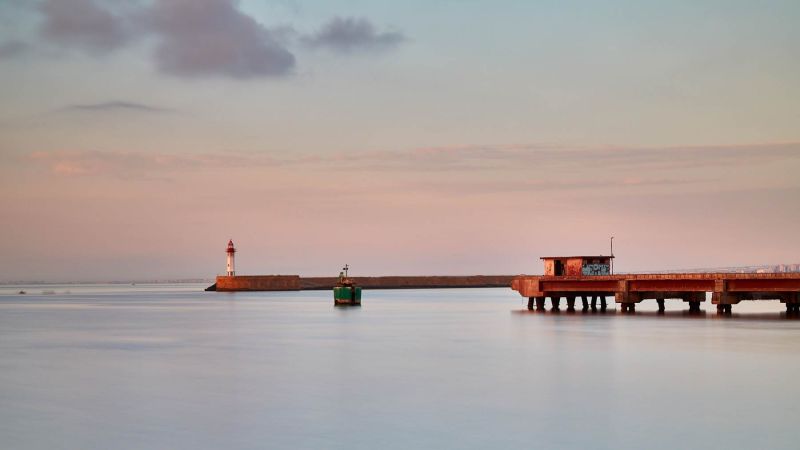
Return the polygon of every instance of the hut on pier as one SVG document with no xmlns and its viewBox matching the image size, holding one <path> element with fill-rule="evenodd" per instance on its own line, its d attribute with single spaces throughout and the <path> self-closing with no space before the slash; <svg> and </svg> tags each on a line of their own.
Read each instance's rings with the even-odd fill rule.
<svg viewBox="0 0 800 450">
<path fill-rule="evenodd" d="M 589 276 L 599 276 L 610 275 L 612 272 L 612 261 L 615 256 L 596 255 L 598 256 L 553 256 L 541 257 L 544 263 L 544 276 L 568 276 L 572 277 Z"/>
</svg>

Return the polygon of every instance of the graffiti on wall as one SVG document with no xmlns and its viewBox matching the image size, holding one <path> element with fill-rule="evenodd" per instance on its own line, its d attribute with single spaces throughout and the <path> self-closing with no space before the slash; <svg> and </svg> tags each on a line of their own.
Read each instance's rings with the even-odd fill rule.
<svg viewBox="0 0 800 450">
<path fill-rule="evenodd" d="M 582 267 L 582 274 L 585 275 L 597 276 L 604 275 L 609 275 L 610 273 L 609 264 L 584 264 Z"/>
</svg>

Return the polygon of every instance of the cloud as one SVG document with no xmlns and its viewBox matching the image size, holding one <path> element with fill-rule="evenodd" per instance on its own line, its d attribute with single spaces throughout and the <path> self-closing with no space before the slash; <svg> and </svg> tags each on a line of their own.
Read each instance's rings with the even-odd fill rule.
<svg viewBox="0 0 800 450">
<path fill-rule="evenodd" d="M 48 169 L 51 173 L 67 176 L 107 176 L 121 178 L 140 178 L 182 170 L 210 168 L 221 169 L 225 168 L 276 165 L 275 161 L 268 156 L 229 154 L 194 154 L 190 155 L 180 154 L 100 151 L 42 151 L 29 154 L 27 159 Z"/>
<path fill-rule="evenodd" d="M 16 40 L 10 40 L 0 44 L 0 59 L 6 59 L 18 56 L 25 53 L 29 50 L 29 45 L 24 42 Z"/>
<path fill-rule="evenodd" d="M 48 42 L 64 48 L 76 48 L 92 54 L 105 54 L 123 47 L 139 37 L 154 37 L 155 41 L 154 61 L 159 71 L 172 75 L 186 77 L 223 76 L 236 78 L 279 77 L 291 74 L 295 64 L 295 58 L 284 43 L 286 28 L 269 29 L 238 9 L 238 0 L 159 0 L 140 8 L 115 4 L 115 11 L 95 0 L 47 0 L 39 7 L 44 19 L 40 32 Z"/>
<path fill-rule="evenodd" d="M 317 32 L 303 38 L 304 42 L 311 47 L 327 49 L 343 53 L 350 53 L 358 51 L 380 51 L 394 48 L 406 40 L 405 36 L 399 32 L 378 32 L 375 26 L 365 18 L 349 17 L 335 17 L 321 27 Z"/>
<path fill-rule="evenodd" d="M 665 147 L 566 147 L 537 144 L 527 145 L 483 145 L 419 148 L 407 151 L 381 151 L 343 154 L 312 158 L 321 163 L 331 163 L 375 170 L 404 170 L 412 168 L 417 171 L 516 169 L 533 167 L 550 169 L 582 167 L 593 168 L 598 171 L 607 170 L 674 170 L 711 167 L 752 165 L 780 160 L 800 160 L 800 143 L 788 143 L 739 145 Z"/>
<path fill-rule="evenodd" d="M 109 101 L 105 102 L 88 104 L 76 104 L 68 105 L 57 110 L 59 111 L 95 112 L 103 112 L 124 111 L 150 113 L 161 113 L 175 111 L 171 109 L 131 102 L 123 101 Z"/>
<path fill-rule="evenodd" d="M 248 79 L 289 76 L 293 74 L 297 61 L 290 47 L 298 41 L 298 35 L 291 26 L 267 27 L 239 8 L 240 0 L 161 0 L 118 2 L 110 0 L 43 0 L 36 9 L 43 17 L 39 33 L 45 42 L 66 49 L 75 49 L 97 56 L 102 56 L 125 47 L 140 38 L 154 43 L 153 60 L 158 71 L 169 75 L 188 78 L 221 77 Z M 314 48 L 321 48 L 340 53 L 377 52 L 394 48 L 407 39 L 402 33 L 394 31 L 379 31 L 368 19 L 353 17 L 336 17 L 323 25 L 316 33 L 299 38 L 300 42 Z M 22 42 L 9 42 L 0 46 L 0 58 L 14 56 L 27 48 Z"/>
<path fill-rule="evenodd" d="M 40 33 L 51 43 L 62 47 L 77 48 L 90 53 L 107 53 L 123 46 L 129 42 L 132 37 L 131 31 L 125 17 L 117 14 L 99 4 L 94 0 L 46 0 L 39 6 L 44 18 Z"/>
<path fill-rule="evenodd" d="M 599 180 L 578 177 L 574 179 L 562 180 L 549 178 L 544 176 L 534 179 L 512 180 L 501 179 L 497 180 L 478 180 L 468 177 L 461 177 L 455 180 L 435 180 L 420 182 L 416 184 L 417 190 L 452 195 L 485 195 L 542 192 L 547 193 L 570 192 L 590 190 L 594 191 L 623 190 L 633 186 L 639 189 L 649 187 L 661 187 L 668 188 L 676 186 L 682 186 L 708 184 L 716 182 L 716 179 L 660 178 L 636 180 L 611 178 Z"/>
<path fill-rule="evenodd" d="M 439 183 L 443 181 L 465 187 L 460 190 L 474 192 L 590 189 L 595 188 L 661 186 L 692 184 L 700 181 L 715 182 L 731 168 L 747 168 L 752 171 L 762 164 L 777 162 L 787 166 L 800 163 L 800 143 L 758 144 L 746 146 L 726 146 L 635 148 L 564 148 L 537 145 L 523 146 L 479 146 L 422 148 L 405 151 L 382 151 L 305 156 L 278 156 L 255 153 L 217 153 L 196 155 L 98 151 L 80 152 L 72 151 L 38 152 L 30 155 L 30 160 L 46 166 L 54 173 L 65 175 L 92 175 L 137 176 L 148 172 L 213 168 L 237 168 L 256 169 L 280 166 L 305 172 L 332 169 L 362 173 L 396 172 Z M 687 167 L 702 169 L 705 173 L 700 179 L 686 171 Z M 476 189 L 466 189 L 469 184 Z"/>
<path fill-rule="evenodd" d="M 226 76 L 242 79 L 247 78 L 285 76 L 291 74 L 295 64 L 295 57 L 283 44 L 280 31 L 268 29 L 238 9 L 236 0 L 159 0 L 146 12 L 145 21 L 149 29 L 159 37 L 155 53 L 156 63 L 160 71 L 173 75 L 190 77 L 213 76 Z"/>
</svg>

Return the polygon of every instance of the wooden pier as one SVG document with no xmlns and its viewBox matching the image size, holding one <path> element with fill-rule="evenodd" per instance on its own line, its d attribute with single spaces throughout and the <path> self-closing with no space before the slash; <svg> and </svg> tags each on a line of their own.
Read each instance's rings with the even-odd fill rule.
<svg viewBox="0 0 800 450">
<path fill-rule="evenodd" d="M 711 301 L 720 313 L 730 313 L 733 305 L 750 300 L 777 300 L 785 304 L 788 313 L 800 314 L 800 273 L 686 273 L 676 274 L 573 275 L 516 276 L 510 286 L 528 300 L 528 309 L 544 310 L 546 297 L 550 299 L 553 310 L 559 310 L 561 298 L 566 298 L 568 310 L 575 310 L 575 302 L 580 298 L 582 310 L 596 309 L 598 299 L 601 309 L 605 309 L 607 297 L 613 296 L 616 303 L 620 304 L 623 312 L 634 312 L 637 304 L 645 300 L 656 300 L 660 311 L 664 311 L 666 299 L 688 302 L 690 311 L 699 311 L 701 303 L 706 301 L 707 294 L 711 293 Z"/>
</svg>

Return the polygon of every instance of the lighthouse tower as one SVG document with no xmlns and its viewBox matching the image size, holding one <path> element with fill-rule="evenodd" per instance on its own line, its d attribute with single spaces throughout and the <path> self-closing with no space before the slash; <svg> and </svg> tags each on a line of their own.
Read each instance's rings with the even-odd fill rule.
<svg viewBox="0 0 800 450">
<path fill-rule="evenodd" d="M 235 254 L 236 250 L 232 241 L 233 240 L 229 240 L 226 251 L 227 255 L 227 265 L 226 276 L 235 276 Z"/>
</svg>

